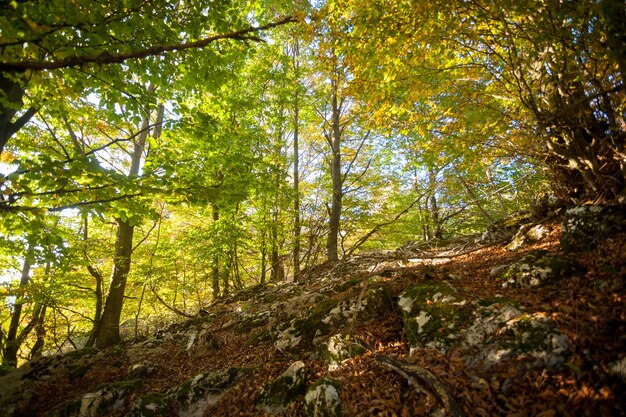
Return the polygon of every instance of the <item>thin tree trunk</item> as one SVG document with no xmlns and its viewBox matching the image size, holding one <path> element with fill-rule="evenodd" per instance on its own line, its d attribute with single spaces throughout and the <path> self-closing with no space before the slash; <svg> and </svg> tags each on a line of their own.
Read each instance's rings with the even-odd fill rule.
<svg viewBox="0 0 626 417">
<path fill-rule="evenodd" d="M 212 282 L 213 300 L 217 300 L 220 296 L 220 267 L 219 256 L 217 252 L 215 252 L 212 257 Z M 212 204 L 212 214 L 214 223 L 219 221 L 219 209 L 216 204 Z"/>
<path fill-rule="evenodd" d="M 22 310 L 24 303 L 19 297 L 14 305 L 3 354 L 3 366 L 16 367 L 17 365 L 17 353 L 19 350 L 20 344 L 17 336 L 21 319 Z M 24 289 L 30 282 L 30 277 L 31 259 L 34 254 L 34 249 L 32 245 L 30 245 L 24 260 L 20 281 L 20 289 Z"/>
<path fill-rule="evenodd" d="M 95 280 L 95 302 L 96 302 L 92 329 L 88 339 L 85 345 L 87 347 L 94 347 L 101 319 L 103 307 L 103 286 L 104 280 L 102 275 L 89 261 L 87 252 L 88 228 L 88 219 L 87 214 L 83 214 L 83 218 L 84 222 L 83 229 L 84 255 L 85 259 L 87 262 L 87 269 L 90 274 Z"/>
<path fill-rule="evenodd" d="M 332 81 L 331 104 L 332 109 L 331 122 L 332 129 L 331 136 L 331 158 L 332 199 L 329 220 L 329 230 L 326 247 L 328 261 L 336 261 L 339 259 L 338 254 L 338 233 L 339 235 L 343 192 L 343 182 L 341 172 L 341 148 L 340 110 L 338 100 L 338 74 Z"/>
<path fill-rule="evenodd" d="M 47 309 L 47 306 L 43 305 L 38 315 L 35 327 L 36 333 L 36 341 L 30 353 L 30 358 L 33 359 L 42 356 L 44 346 L 45 346 L 46 329 L 45 324 L 45 317 Z"/>
<path fill-rule="evenodd" d="M 297 86 L 294 93 L 294 112 L 293 151 L 293 171 L 294 211 L 294 230 L 293 253 L 294 275 L 294 281 L 299 282 L 300 266 L 300 248 L 301 244 L 300 239 L 301 232 L 300 217 L 300 204 L 299 181 L 299 92 Z M 296 82 L 299 82 L 299 44 L 297 40 L 294 42 L 293 61 Z"/>
</svg>

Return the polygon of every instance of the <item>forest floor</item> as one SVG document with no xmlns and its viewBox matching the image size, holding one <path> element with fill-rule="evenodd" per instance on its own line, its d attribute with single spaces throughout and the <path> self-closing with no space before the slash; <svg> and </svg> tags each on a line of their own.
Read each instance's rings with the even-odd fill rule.
<svg viewBox="0 0 626 417">
<path fill-rule="evenodd" d="M 313 353 L 291 354 L 277 349 L 271 340 L 249 343 L 252 331 L 242 332 L 229 325 L 230 315 L 237 304 L 234 300 L 215 304 L 207 310 L 216 316 L 210 323 L 210 330 L 220 345 L 219 351 L 207 349 L 190 353 L 181 348 L 180 341 L 164 342 L 148 360 L 158 370 L 144 381 L 142 392 L 165 392 L 201 372 L 237 367 L 255 370 L 225 393 L 208 415 L 223 416 L 252 416 L 267 415 L 258 406 L 256 400 L 260 387 L 279 376 L 294 361 L 301 360 L 306 364 L 308 384 L 327 376 L 341 383 L 340 398 L 345 416 L 402 416 L 435 415 L 437 399 L 426 388 L 420 392 L 403 377 L 378 361 L 379 355 L 401 358 L 429 370 L 439 378 L 467 416 L 549 417 L 606 416 L 626 415 L 626 382 L 610 371 L 610 364 L 622 359 L 626 351 L 626 234 L 614 236 L 594 250 L 576 255 L 576 260 L 586 268 L 586 273 L 537 289 L 503 288 L 502 281 L 489 272 L 495 267 L 512 262 L 533 249 L 559 250 L 559 224 L 551 224 L 551 234 L 540 242 L 514 252 L 508 251 L 499 243 L 446 259 L 379 259 L 388 265 L 382 273 L 386 278 L 385 285 L 400 291 L 423 276 L 425 264 L 433 264 L 429 271 L 434 276 L 454 277 L 454 287 L 464 299 L 475 300 L 500 294 L 516 303 L 527 312 L 540 312 L 549 318 L 570 341 L 570 353 L 564 366 L 553 369 L 532 369 L 521 359 L 504 361 L 483 374 L 470 369 L 454 348 L 443 354 L 439 350 L 424 348 L 411 353 L 403 330 L 402 316 L 391 311 L 373 320 L 354 321 L 349 330 L 365 343 L 365 352 L 343 362 L 337 369 L 331 370 L 323 359 Z M 78 378 L 64 378 L 38 382 L 37 406 L 33 406 L 33 414 L 41 414 L 106 382 L 121 380 L 132 362 L 124 354 L 101 356 L 99 362 Z M 344 264 L 328 265 L 311 272 L 307 290 L 314 291 L 321 284 L 313 277 L 342 270 L 346 276 L 355 276 L 354 261 Z M 292 402 L 280 415 L 303 415 L 303 397 Z M 106 415 L 126 415 L 127 407 Z"/>
</svg>

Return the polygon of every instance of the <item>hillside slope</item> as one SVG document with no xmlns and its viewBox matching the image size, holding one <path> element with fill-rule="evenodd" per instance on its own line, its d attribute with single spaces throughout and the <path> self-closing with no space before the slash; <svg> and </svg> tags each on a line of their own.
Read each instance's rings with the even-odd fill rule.
<svg viewBox="0 0 626 417">
<path fill-rule="evenodd" d="M 307 272 L 305 284 L 286 283 L 249 288 L 211 305 L 197 318 L 177 323 L 148 337 L 101 351 L 83 350 L 30 362 L 0 380 L 0 416 L 236 416 L 284 415 L 409 416 L 626 416 L 626 234 L 622 232 L 601 240 L 594 250 L 563 254 L 559 243 L 560 223 L 553 222 L 533 227 L 541 236 L 505 247 L 507 243 L 479 244 L 457 241 L 438 248 L 410 245 L 393 252 L 370 252 L 336 264 L 327 264 Z"/>
</svg>

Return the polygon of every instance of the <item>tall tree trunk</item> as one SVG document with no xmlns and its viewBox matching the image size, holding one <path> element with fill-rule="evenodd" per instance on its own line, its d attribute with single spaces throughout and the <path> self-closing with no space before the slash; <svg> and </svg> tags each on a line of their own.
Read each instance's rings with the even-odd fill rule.
<svg viewBox="0 0 626 417">
<path fill-rule="evenodd" d="M 23 300 L 18 298 L 14 305 L 3 354 L 3 366 L 16 367 L 17 363 L 17 353 L 20 347 L 20 339 L 18 336 L 19 325 L 21 320 L 22 310 L 24 304 Z M 29 284 L 30 278 L 31 259 L 34 253 L 34 249 L 32 245 L 30 245 L 24 260 L 20 281 L 20 289 L 24 289 Z"/>
<path fill-rule="evenodd" d="M 117 219 L 117 227 L 114 262 L 109 291 L 101 318 L 97 334 L 96 347 L 105 348 L 118 343 L 121 339 L 119 328 L 121 314 L 123 306 L 127 279 L 131 265 L 132 247 L 134 229 L 129 220 Z M 148 111 L 144 117 L 138 137 L 134 144 L 134 148 L 131 157 L 131 165 L 128 177 L 136 177 L 139 173 L 144 150 L 149 132 L 150 112 Z M 159 108 L 158 117 L 163 118 L 163 112 Z M 161 119 L 156 122 L 157 126 L 163 123 Z M 153 90 L 153 86 L 148 89 Z"/>
<path fill-rule="evenodd" d="M 301 232 L 300 217 L 300 204 L 299 181 L 299 91 L 297 85 L 294 93 L 293 146 L 293 181 L 294 203 L 293 234 L 294 234 L 293 249 L 294 281 L 299 282 L 300 266 L 300 248 L 301 244 L 300 239 Z M 294 43 L 293 58 L 294 73 L 296 82 L 299 82 L 299 44 L 296 38 Z"/>
<path fill-rule="evenodd" d="M 338 236 L 340 228 L 340 222 L 342 206 L 343 190 L 343 182 L 341 170 L 341 148 L 340 108 L 338 100 L 338 76 L 337 73 L 331 83 L 331 105 L 332 109 L 331 120 L 331 161 L 332 199 L 329 220 L 329 230 L 326 247 L 327 251 L 327 261 L 338 261 Z"/>
<path fill-rule="evenodd" d="M 213 300 L 217 300 L 220 296 L 220 264 L 219 255 L 216 251 L 212 256 L 212 282 Z M 214 223 L 219 221 L 219 209 L 216 204 L 212 204 L 212 214 Z"/>
</svg>

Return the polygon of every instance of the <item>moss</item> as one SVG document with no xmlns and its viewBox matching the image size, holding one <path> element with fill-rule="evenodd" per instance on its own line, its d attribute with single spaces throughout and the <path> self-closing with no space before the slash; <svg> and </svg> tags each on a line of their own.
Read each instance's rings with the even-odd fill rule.
<svg viewBox="0 0 626 417">
<path fill-rule="evenodd" d="M 422 346 L 433 342 L 446 345 L 450 338 L 455 338 L 454 333 L 460 329 L 461 325 L 469 321 L 472 311 L 469 305 L 460 305 L 454 289 L 449 285 L 431 280 L 422 284 L 410 286 L 401 294 L 400 299 L 405 324 L 404 329 L 408 341 L 411 346 Z"/>
<path fill-rule="evenodd" d="M 262 315 L 258 314 L 257 315 L 253 315 L 242 319 L 233 329 L 239 334 L 247 333 L 251 330 L 267 325 L 269 322 L 269 314 Z"/>
<path fill-rule="evenodd" d="M 555 332 L 548 323 L 541 321 L 532 315 L 524 314 L 511 325 L 506 331 L 502 333 L 499 343 L 502 347 L 511 349 L 519 353 L 525 353 L 547 349 L 547 340 L 549 335 Z"/>
<path fill-rule="evenodd" d="M 261 331 L 253 333 L 247 340 L 245 343 L 245 347 L 247 347 L 255 345 L 259 343 L 271 341 L 273 340 L 272 333 L 268 330 L 266 329 Z"/>
<path fill-rule="evenodd" d="M 349 280 L 335 284 L 332 288 L 335 292 L 339 293 L 347 290 L 361 283 L 361 279 L 354 277 L 353 277 L 349 279 Z"/>
<path fill-rule="evenodd" d="M 96 349 L 91 347 L 87 347 L 87 348 L 78 349 L 74 350 L 68 352 L 63 355 L 65 358 L 72 359 L 77 359 L 85 356 L 88 355 L 97 353 Z"/>
<path fill-rule="evenodd" d="M 305 405 L 305 413 L 310 416 L 321 417 L 337 417 L 342 415 L 342 410 L 339 398 L 339 394 L 341 390 L 341 386 L 338 381 L 326 378 L 320 378 L 311 385 L 307 391 L 307 401 Z M 320 387 L 326 387 L 331 385 L 335 390 L 337 394 L 337 397 L 334 402 L 333 399 L 325 396 L 322 398 L 315 397 L 316 390 Z M 314 396 L 311 400 L 316 399 L 314 403 L 309 402 L 309 392 Z M 332 409 L 327 407 L 332 404 Z M 320 404 L 319 400 L 323 402 Z"/>
<path fill-rule="evenodd" d="M 487 307 L 496 304 L 507 304 L 518 308 L 519 304 L 517 301 L 505 296 L 501 295 L 495 295 L 490 297 L 485 298 L 478 301 L 478 305 L 482 307 Z"/>
<path fill-rule="evenodd" d="M 74 366 L 69 366 L 68 369 L 68 375 L 70 382 L 83 377 L 91 368 L 92 367 L 89 363 L 88 365 Z"/>
<path fill-rule="evenodd" d="M 311 306 L 305 314 L 303 318 L 296 319 L 293 323 L 296 335 L 301 338 L 302 341 L 299 347 L 304 348 L 312 347 L 313 339 L 318 335 L 325 335 L 329 333 L 331 329 L 330 325 L 322 321 L 329 313 L 333 309 L 339 305 L 340 301 L 331 298 L 327 298 Z"/>
<path fill-rule="evenodd" d="M 133 391 L 142 387 L 143 381 L 139 379 L 133 379 L 131 380 L 126 380 L 110 383 L 101 384 L 97 388 L 97 390 L 102 390 L 111 391 L 116 390 L 125 392 L 129 392 Z"/>
<path fill-rule="evenodd" d="M 257 400 L 265 409 L 271 413 L 275 413 L 297 398 L 305 393 L 305 386 L 306 376 L 303 362 L 296 362 L 282 375 L 278 378 L 264 385 Z"/>
<path fill-rule="evenodd" d="M 230 368 L 224 371 L 203 373 L 198 375 L 191 379 L 186 381 L 178 387 L 175 393 L 175 398 L 179 405 L 184 404 L 189 404 L 195 402 L 209 391 L 220 391 L 233 385 L 241 374 L 239 368 Z"/>
<path fill-rule="evenodd" d="M 149 393 L 142 395 L 140 399 L 126 416 L 129 417 L 157 417 L 171 415 L 171 398 L 165 394 L 157 392 L 149 392 Z"/>
</svg>

